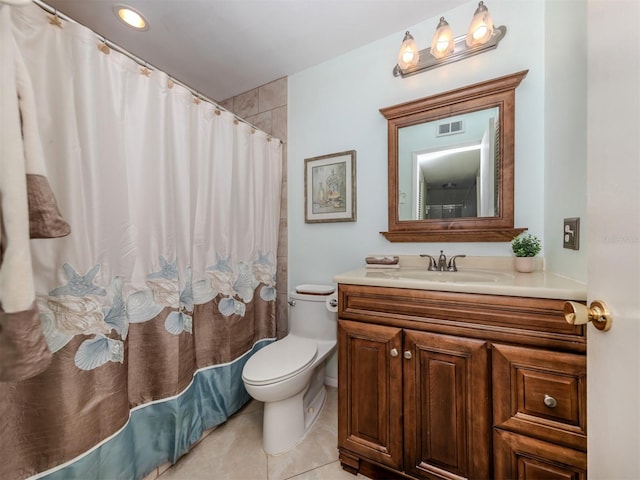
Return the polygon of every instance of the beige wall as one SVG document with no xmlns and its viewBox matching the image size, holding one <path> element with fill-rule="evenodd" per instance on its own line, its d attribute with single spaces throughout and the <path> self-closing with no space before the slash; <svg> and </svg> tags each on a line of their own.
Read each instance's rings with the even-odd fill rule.
<svg viewBox="0 0 640 480">
<path fill-rule="evenodd" d="M 287 77 L 269 83 L 221 102 L 221 106 L 249 123 L 281 140 L 283 144 L 283 177 L 281 193 L 281 205 L 278 248 L 277 257 L 278 268 L 277 273 L 277 322 L 278 338 L 283 337 L 288 331 L 288 279 L 287 275 L 288 267 L 288 238 L 287 215 L 287 102 L 288 94 Z"/>
</svg>

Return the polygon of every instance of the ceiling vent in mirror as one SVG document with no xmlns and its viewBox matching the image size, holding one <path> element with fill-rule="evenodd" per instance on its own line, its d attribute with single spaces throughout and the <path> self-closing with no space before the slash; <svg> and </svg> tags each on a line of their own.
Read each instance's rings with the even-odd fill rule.
<svg viewBox="0 0 640 480">
<path fill-rule="evenodd" d="M 440 136 L 456 134 L 464 132 L 463 123 L 462 119 L 455 121 L 442 123 L 437 126 L 437 131 L 436 136 Z"/>
</svg>

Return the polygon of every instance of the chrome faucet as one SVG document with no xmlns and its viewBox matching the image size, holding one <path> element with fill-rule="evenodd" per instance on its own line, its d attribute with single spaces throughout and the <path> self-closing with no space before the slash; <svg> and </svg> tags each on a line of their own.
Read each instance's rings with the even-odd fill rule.
<svg viewBox="0 0 640 480">
<path fill-rule="evenodd" d="M 447 259 L 442 249 L 436 263 L 435 258 L 430 255 L 426 254 L 422 254 L 419 256 L 424 257 L 429 259 L 429 263 L 427 269 L 430 271 L 447 271 L 454 272 L 458 271 L 456 263 L 456 259 L 461 257 L 465 257 L 467 255 L 455 255 L 451 257 L 447 265 Z"/>
</svg>

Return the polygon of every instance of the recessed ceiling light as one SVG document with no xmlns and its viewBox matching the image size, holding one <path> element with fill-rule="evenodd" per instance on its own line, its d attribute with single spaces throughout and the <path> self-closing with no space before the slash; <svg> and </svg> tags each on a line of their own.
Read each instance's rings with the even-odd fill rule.
<svg viewBox="0 0 640 480">
<path fill-rule="evenodd" d="M 149 29 L 149 25 L 147 21 L 141 13 L 135 9 L 127 5 L 121 4 L 113 6 L 113 10 L 119 20 L 120 20 L 132 28 L 142 31 Z"/>
</svg>

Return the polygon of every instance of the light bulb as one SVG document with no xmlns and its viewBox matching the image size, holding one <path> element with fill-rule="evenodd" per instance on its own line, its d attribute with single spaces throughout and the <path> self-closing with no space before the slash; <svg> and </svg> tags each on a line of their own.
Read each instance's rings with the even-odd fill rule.
<svg viewBox="0 0 640 480">
<path fill-rule="evenodd" d="M 402 54 L 402 62 L 407 64 L 411 64 L 412 61 L 415 57 L 415 52 L 412 50 L 404 50 Z"/>
<path fill-rule="evenodd" d="M 444 57 L 454 50 L 454 45 L 455 45 L 452 31 L 449 25 L 443 17 L 441 17 L 432 41 L 430 52 L 434 57 L 439 59 Z"/>
<path fill-rule="evenodd" d="M 416 43 L 414 39 L 407 30 L 400 49 L 398 56 L 398 66 L 403 70 L 417 65 L 419 61 L 419 51 Z"/>
<path fill-rule="evenodd" d="M 472 35 L 474 39 L 475 40 L 479 40 L 482 38 L 486 35 L 488 28 L 484 25 L 482 25 L 474 31 Z"/>
<path fill-rule="evenodd" d="M 466 40 L 467 46 L 472 47 L 486 43 L 491 37 L 494 31 L 492 18 L 487 8 L 481 0 L 475 12 L 469 28 Z"/>
</svg>

